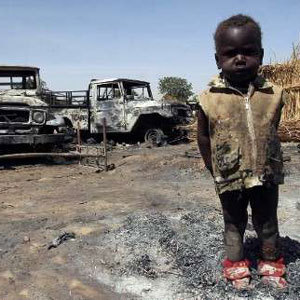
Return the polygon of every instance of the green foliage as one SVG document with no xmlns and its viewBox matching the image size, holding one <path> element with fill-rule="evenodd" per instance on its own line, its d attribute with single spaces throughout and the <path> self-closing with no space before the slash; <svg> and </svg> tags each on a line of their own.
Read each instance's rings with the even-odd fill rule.
<svg viewBox="0 0 300 300">
<path fill-rule="evenodd" d="M 192 90 L 193 90 L 192 84 L 187 81 L 186 79 L 178 77 L 164 77 L 160 79 L 159 80 L 159 84 L 158 88 L 160 93 L 163 95 L 163 99 L 168 100 L 176 100 L 182 102 L 186 102 L 190 96 L 194 95 L 193 94 Z"/>
</svg>

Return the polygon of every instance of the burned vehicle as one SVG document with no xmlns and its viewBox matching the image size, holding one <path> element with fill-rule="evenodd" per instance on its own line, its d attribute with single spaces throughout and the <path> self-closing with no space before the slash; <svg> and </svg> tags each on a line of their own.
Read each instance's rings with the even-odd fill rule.
<svg viewBox="0 0 300 300">
<path fill-rule="evenodd" d="M 42 101 L 42 87 L 39 72 L 39 68 L 26 66 L 0 66 L 0 143 L 2 152 L 10 146 L 17 145 L 29 145 L 35 147 L 42 145 L 51 145 L 60 144 L 68 140 L 68 138 L 64 131 L 66 127 L 63 118 L 52 113 L 48 104 Z"/>
<path fill-rule="evenodd" d="M 150 84 L 145 81 L 119 78 L 115 79 L 99 80 L 95 79 L 91 80 L 87 91 L 50 92 L 44 96 L 46 101 L 65 121 L 69 126 L 91 135 L 102 133 L 104 118 L 106 123 L 106 129 L 108 133 L 130 133 L 147 141 L 157 143 L 165 137 L 173 134 L 178 124 L 188 124 L 192 118 L 192 113 L 190 108 L 186 105 L 178 103 L 171 103 L 159 101 L 154 99 L 151 91 Z"/>
</svg>

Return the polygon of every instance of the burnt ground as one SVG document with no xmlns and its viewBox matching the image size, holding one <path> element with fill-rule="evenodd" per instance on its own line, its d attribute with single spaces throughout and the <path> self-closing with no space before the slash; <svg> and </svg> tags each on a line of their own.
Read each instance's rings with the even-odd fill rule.
<svg viewBox="0 0 300 300">
<path fill-rule="evenodd" d="M 282 186 L 279 213 L 282 249 L 288 264 L 288 290 L 279 291 L 263 286 L 255 272 L 255 266 L 258 253 L 258 244 L 251 223 L 249 223 L 245 242 L 247 256 L 252 260 L 253 290 L 236 292 L 222 280 L 220 263 L 223 257 L 222 234 L 223 226 L 220 206 L 210 177 L 199 158 L 189 158 L 184 155 L 186 151 L 193 151 L 193 145 L 188 144 L 151 149 L 134 147 L 112 152 L 110 160 L 117 166 L 113 171 L 97 173 L 95 169 L 81 166 L 74 162 L 23 161 L 16 164 L 7 165 L 0 170 L 0 299 L 9 300 L 28 299 L 32 300 L 99 299 L 160 299 L 164 300 L 173 299 L 300 299 L 300 226 L 299 222 L 300 206 L 300 157 L 295 144 L 284 145 L 284 153 L 291 156 L 292 161 L 286 163 L 286 184 Z M 68 232 L 60 245 L 55 239 Z"/>
</svg>

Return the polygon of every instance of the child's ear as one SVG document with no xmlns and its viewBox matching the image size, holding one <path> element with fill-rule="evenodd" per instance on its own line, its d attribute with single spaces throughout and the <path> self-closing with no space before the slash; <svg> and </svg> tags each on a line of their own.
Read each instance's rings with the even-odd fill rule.
<svg viewBox="0 0 300 300">
<path fill-rule="evenodd" d="M 263 64 L 264 50 L 265 49 L 261 48 L 260 53 L 260 65 L 262 65 Z"/>
<path fill-rule="evenodd" d="M 220 69 L 221 69 L 219 62 L 219 58 L 216 52 L 215 54 L 215 58 L 216 64 L 219 70 Z"/>
</svg>

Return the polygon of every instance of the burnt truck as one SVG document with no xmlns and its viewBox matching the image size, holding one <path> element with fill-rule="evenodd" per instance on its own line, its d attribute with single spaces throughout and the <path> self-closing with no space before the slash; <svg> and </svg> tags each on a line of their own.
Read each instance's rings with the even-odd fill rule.
<svg viewBox="0 0 300 300">
<path fill-rule="evenodd" d="M 43 88 L 39 73 L 39 68 L 30 66 L 8 66 L 0 65 L 0 146 L 3 153 L 9 146 L 16 145 L 27 145 L 35 147 L 42 145 L 50 146 L 64 143 L 69 141 L 70 139 L 66 132 L 66 126 L 64 120 L 61 116 L 57 115 L 51 111 L 49 105 L 42 100 Z"/>
<path fill-rule="evenodd" d="M 152 94 L 149 82 L 123 78 L 117 78 L 104 80 L 92 79 L 87 90 L 83 91 L 50 91 L 44 95 L 44 99 L 56 113 L 63 117 L 65 122 L 69 127 L 80 131 L 88 136 L 98 135 L 103 132 L 103 123 L 105 119 L 107 133 L 131 133 L 147 142 L 158 143 L 163 139 L 167 137 L 176 135 L 178 133 L 177 126 L 187 124 L 192 121 L 192 112 L 188 105 L 177 103 L 172 103 L 155 100 Z"/>
</svg>

